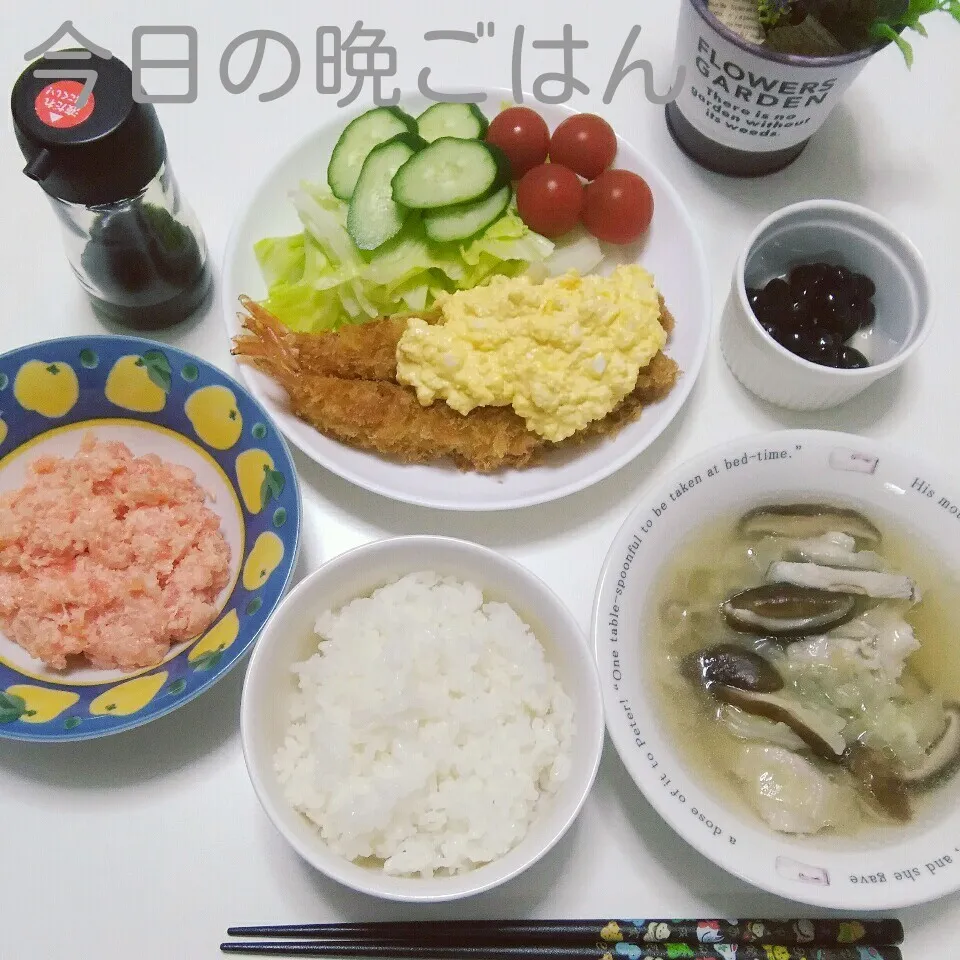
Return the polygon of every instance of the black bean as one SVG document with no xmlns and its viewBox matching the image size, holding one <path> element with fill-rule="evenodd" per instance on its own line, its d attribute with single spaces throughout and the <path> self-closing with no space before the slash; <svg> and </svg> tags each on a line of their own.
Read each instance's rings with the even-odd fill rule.
<svg viewBox="0 0 960 960">
<path fill-rule="evenodd" d="M 861 369 L 871 366 L 865 357 L 858 349 L 848 346 L 844 346 L 839 352 L 837 358 L 837 366 L 843 369 Z"/>
<path fill-rule="evenodd" d="M 828 281 L 832 270 L 834 269 L 831 264 L 822 261 L 818 261 L 812 264 L 812 269 L 820 282 L 824 282 Z"/>
<path fill-rule="evenodd" d="M 791 301 L 790 308 L 788 314 L 790 321 L 794 323 L 804 323 L 808 320 L 810 313 L 808 300 L 805 298 L 794 297 Z"/>
<path fill-rule="evenodd" d="M 789 283 L 791 293 L 795 299 L 805 299 L 815 292 L 823 281 L 819 271 L 812 265 L 800 265 L 792 270 L 790 274 Z"/>
<path fill-rule="evenodd" d="M 845 297 L 849 294 L 851 286 L 852 275 L 849 270 L 842 266 L 831 267 L 825 278 L 824 284 L 830 290 Z"/>
<path fill-rule="evenodd" d="M 864 274 L 854 273 L 851 278 L 852 294 L 857 298 L 863 300 L 868 300 L 874 296 L 876 291 L 874 282 Z"/>
<path fill-rule="evenodd" d="M 781 313 L 785 313 L 789 310 L 791 301 L 790 293 L 790 289 L 786 281 L 780 278 L 775 278 L 768 283 L 764 289 L 764 295 L 771 308 Z"/>
<path fill-rule="evenodd" d="M 809 302 L 809 317 L 811 322 L 816 329 L 838 335 L 850 327 L 851 319 L 851 313 L 849 303 L 837 294 L 830 291 L 825 291 L 820 293 Z M 846 339 L 849 334 L 840 339 Z"/>
<path fill-rule="evenodd" d="M 779 343 L 796 355 L 803 356 L 811 349 L 812 340 L 806 332 L 799 330 L 793 330 L 786 332 L 781 332 L 781 336 L 777 337 Z"/>
<path fill-rule="evenodd" d="M 776 322 L 778 314 L 772 307 L 770 300 L 767 296 L 765 291 L 761 291 L 752 307 L 755 316 L 761 324 L 769 322 Z"/>
</svg>

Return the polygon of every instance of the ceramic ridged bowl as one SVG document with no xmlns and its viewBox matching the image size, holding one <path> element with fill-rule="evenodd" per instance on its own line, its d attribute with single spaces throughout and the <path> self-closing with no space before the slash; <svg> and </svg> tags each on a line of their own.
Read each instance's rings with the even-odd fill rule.
<svg viewBox="0 0 960 960">
<path fill-rule="evenodd" d="M 923 259 L 911 241 L 885 219 L 862 207 L 841 201 L 811 200 L 784 208 L 762 221 L 748 240 L 736 265 L 730 295 L 721 321 L 720 342 L 728 366 L 742 384 L 761 399 L 795 411 L 833 408 L 853 398 L 872 384 L 903 366 L 919 349 L 931 330 L 931 291 Z M 747 288 L 759 288 L 798 265 L 823 260 L 869 276 L 875 283 L 876 318 L 869 335 L 857 335 L 856 347 L 867 354 L 872 365 L 861 369 L 833 369 L 796 356 L 768 335 L 757 319 L 747 299 Z"/>
</svg>

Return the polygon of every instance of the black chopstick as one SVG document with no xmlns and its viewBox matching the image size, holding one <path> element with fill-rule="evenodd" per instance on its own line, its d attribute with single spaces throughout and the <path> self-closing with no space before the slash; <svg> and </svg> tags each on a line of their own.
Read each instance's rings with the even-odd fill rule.
<svg viewBox="0 0 960 960">
<path fill-rule="evenodd" d="M 548 944 L 533 946 L 429 946 L 347 943 L 318 943 L 314 941 L 223 942 L 221 949 L 224 953 L 265 956 L 343 958 L 360 956 L 393 960 L 620 960 L 657 960 L 681 957 L 687 960 L 728 960 L 732 955 L 738 960 L 819 960 L 862 960 L 867 955 L 873 960 L 902 960 L 901 952 L 897 946 L 871 947 L 869 955 L 863 947 L 847 946 L 823 947 L 760 945 L 739 945 L 734 955 L 722 946 L 667 944 L 626 945 L 629 949 L 615 950 L 614 945 L 579 946 L 556 946 Z"/>
<path fill-rule="evenodd" d="M 317 942 L 386 943 L 429 945 L 469 944 L 473 946 L 499 946 L 551 944 L 556 946 L 631 943 L 642 945 L 659 941 L 709 946 L 713 943 L 748 945 L 752 943 L 791 946 L 899 945 L 903 942 L 903 925 L 895 919 L 678 920 L 617 920 L 584 919 L 520 921 L 504 920 L 350 923 L 242 926 L 229 928 L 227 934 L 234 937 L 312 940 Z"/>
</svg>

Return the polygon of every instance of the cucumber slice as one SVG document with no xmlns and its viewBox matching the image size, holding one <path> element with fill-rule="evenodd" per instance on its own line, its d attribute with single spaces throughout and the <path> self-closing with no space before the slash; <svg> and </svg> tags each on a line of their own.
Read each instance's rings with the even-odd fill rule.
<svg viewBox="0 0 960 960">
<path fill-rule="evenodd" d="M 501 217 L 508 207 L 513 192 L 509 184 L 502 187 L 486 198 L 458 205 L 431 210 L 424 214 L 423 221 L 426 235 L 432 240 L 443 242 L 465 240 L 477 234 Z"/>
<path fill-rule="evenodd" d="M 465 139 L 482 139 L 489 125 L 488 120 L 475 103 L 436 103 L 425 110 L 417 119 L 418 133 L 428 142 L 432 142 L 442 137 L 453 137 Z"/>
<path fill-rule="evenodd" d="M 336 197 L 344 201 L 350 200 L 367 156 L 377 146 L 402 133 L 417 133 L 417 122 L 397 106 L 375 108 L 362 114 L 347 125 L 334 148 L 328 167 L 327 180 L 331 190 Z"/>
<path fill-rule="evenodd" d="M 398 234 L 403 227 L 408 211 L 393 200 L 391 183 L 396 173 L 426 143 L 417 135 L 409 132 L 401 134 L 371 150 L 364 162 L 349 205 L 346 222 L 347 230 L 359 250 L 374 250 Z"/>
<path fill-rule="evenodd" d="M 480 199 L 509 181 L 510 171 L 508 159 L 499 148 L 481 141 L 447 137 L 441 137 L 413 156 L 397 173 L 393 181 L 393 198 L 404 206 L 416 209 L 432 209 Z"/>
</svg>

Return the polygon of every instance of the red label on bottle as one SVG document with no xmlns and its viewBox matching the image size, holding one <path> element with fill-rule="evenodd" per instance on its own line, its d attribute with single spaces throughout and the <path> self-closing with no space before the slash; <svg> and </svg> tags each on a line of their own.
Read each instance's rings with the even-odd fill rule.
<svg viewBox="0 0 960 960">
<path fill-rule="evenodd" d="M 95 105 L 94 95 L 90 93 L 83 105 L 77 106 L 84 88 L 84 84 L 75 80 L 56 80 L 40 91 L 35 100 L 35 111 L 38 117 L 45 125 L 55 128 L 68 128 L 80 125 L 92 115 Z"/>
</svg>

